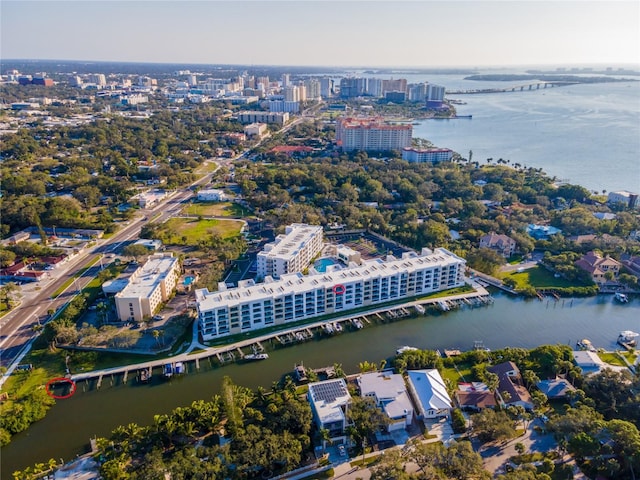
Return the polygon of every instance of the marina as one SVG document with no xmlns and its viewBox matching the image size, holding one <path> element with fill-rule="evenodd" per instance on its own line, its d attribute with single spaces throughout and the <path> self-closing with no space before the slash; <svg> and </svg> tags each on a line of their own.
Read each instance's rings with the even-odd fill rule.
<svg viewBox="0 0 640 480">
<path fill-rule="evenodd" d="M 184 361 L 187 375 L 182 375 L 179 382 L 166 380 L 161 376 L 163 361 L 153 367 L 153 375 L 146 384 L 137 382 L 135 373 L 145 366 L 130 366 L 127 384 L 123 382 L 123 371 L 114 375 L 105 370 L 101 389 L 94 388 L 99 377 L 93 372 L 84 372 L 88 379 L 78 381 L 78 388 L 72 397 L 56 403 L 45 418 L 31 426 L 29 431 L 14 436 L 11 443 L 3 448 L 2 477 L 11 475 L 12 471 L 54 456 L 67 460 L 86 450 L 90 436 L 107 436 L 118 425 L 134 422 L 143 425 L 151 424 L 154 414 L 161 414 L 199 399 L 208 399 L 218 394 L 223 377 L 230 376 L 236 384 L 254 389 L 260 386 L 268 389 L 285 375 L 292 375 L 293 366 L 302 363 L 309 366 L 340 365 L 346 374 L 359 372 L 359 363 L 365 360 L 378 362 L 393 357 L 400 346 L 406 345 L 421 349 L 470 349 L 478 338 L 493 351 L 507 346 L 525 348 L 546 344 L 575 345 L 577 331 L 605 350 L 615 350 L 617 337 L 624 330 L 638 330 L 638 299 L 634 297 L 625 305 L 612 301 L 611 296 L 576 298 L 547 307 L 544 302 L 519 298 L 494 292 L 494 302 L 477 309 L 464 307 L 444 313 L 436 308 L 428 309 L 429 315 L 417 315 L 413 306 L 404 308 L 414 313 L 400 321 L 390 321 L 384 310 L 373 313 L 360 312 L 357 316 L 363 322 L 364 328 L 352 333 L 329 336 L 320 331 L 322 323 L 305 327 L 318 332 L 317 340 L 293 343 L 284 348 L 275 342 L 259 338 L 247 340 L 241 349 L 250 353 L 250 344 L 261 343 L 270 356 L 267 362 L 219 362 L 217 356 L 205 351 L 174 357 L 169 362 Z M 230 354 L 239 357 L 235 348 Z"/>
</svg>

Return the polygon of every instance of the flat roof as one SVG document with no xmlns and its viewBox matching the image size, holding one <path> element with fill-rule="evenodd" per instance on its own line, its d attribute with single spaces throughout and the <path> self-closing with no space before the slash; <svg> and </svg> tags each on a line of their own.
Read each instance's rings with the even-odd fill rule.
<svg viewBox="0 0 640 480">
<path fill-rule="evenodd" d="M 171 270 L 179 260 L 170 254 L 164 255 L 152 256 L 144 265 L 138 268 L 130 278 L 129 284 L 119 293 L 115 296 L 119 298 L 147 298 L 152 294 L 160 283 L 167 275 L 170 270 Z"/>
<path fill-rule="evenodd" d="M 307 244 L 311 240 L 318 235 L 322 233 L 322 227 L 320 226 L 301 224 L 294 224 L 286 228 L 288 232 L 284 235 L 279 235 L 274 242 L 265 245 L 265 250 L 259 253 L 259 256 L 266 256 L 276 258 L 291 258 Z"/>
<path fill-rule="evenodd" d="M 349 403 L 351 398 L 344 379 L 340 378 L 321 382 L 309 383 L 308 388 L 309 396 L 314 405 L 316 413 L 322 423 L 341 421 L 346 417 L 341 407 Z"/>
<path fill-rule="evenodd" d="M 413 252 L 406 252 L 401 259 L 389 256 L 387 262 L 380 259 L 367 260 L 360 265 L 329 272 L 312 274 L 305 276 L 300 273 L 282 275 L 279 280 L 274 280 L 269 277 L 263 283 L 251 284 L 221 291 L 209 292 L 206 288 L 195 291 L 200 311 L 206 311 L 226 305 L 235 305 L 250 302 L 260 301 L 289 294 L 299 293 L 323 288 L 327 289 L 342 284 L 389 276 L 403 272 L 408 272 L 431 267 L 447 267 L 451 265 L 463 264 L 465 260 L 443 248 L 438 248 L 432 252 L 428 250 L 419 255 Z"/>
</svg>

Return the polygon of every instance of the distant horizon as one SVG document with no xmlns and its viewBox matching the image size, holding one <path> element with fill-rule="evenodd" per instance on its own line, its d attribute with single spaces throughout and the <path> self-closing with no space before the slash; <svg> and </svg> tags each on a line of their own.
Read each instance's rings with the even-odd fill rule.
<svg viewBox="0 0 640 480">
<path fill-rule="evenodd" d="M 331 69 L 359 69 L 404 70 L 408 71 L 417 70 L 463 69 L 503 69 L 562 68 L 583 69 L 587 68 L 634 69 L 640 70 L 640 62 L 620 63 L 572 63 L 522 64 L 511 64 L 439 65 L 364 65 L 296 64 L 242 63 L 219 63 L 176 61 L 151 61 L 117 60 L 76 59 L 68 58 L 0 58 L 0 64 L 3 68 L 6 63 L 24 62 L 28 63 L 47 62 L 62 62 L 88 64 L 122 64 L 133 65 L 137 64 L 146 65 L 180 65 L 199 66 L 244 67 L 297 68 L 320 69 L 324 68 Z"/>
<path fill-rule="evenodd" d="M 329 66 L 341 68 L 491 68 L 548 65 L 636 65 L 640 60 L 640 2 L 633 0 L 413 0 L 342 0 L 259 0 L 142 1 L 130 0 L 2 0 L 0 22 L 0 58 L 160 63 L 218 65 Z"/>
</svg>

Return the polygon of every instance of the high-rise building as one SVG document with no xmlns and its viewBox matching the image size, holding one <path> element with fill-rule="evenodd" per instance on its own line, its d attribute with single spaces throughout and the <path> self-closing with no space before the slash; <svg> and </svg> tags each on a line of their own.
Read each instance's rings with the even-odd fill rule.
<svg viewBox="0 0 640 480">
<path fill-rule="evenodd" d="M 393 125 L 384 123 L 381 117 L 370 117 L 358 118 L 342 117 L 337 119 L 336 128 L 336 140 L 341 147 L 343 151 L 363 150 L 366 151 L 381 151 L 400 150 L 411 145 L 412 135 L 412 124 L 407 124 Z"/>
<path fill-rule="evenodd" d="M 321 83 L 316 79 L 309 79 L 304 81 L 304 85 L 306 89 L 306 95 L 308 100 L 317 100 L 321 98 Z"/>
<path fill-rule="evenodd" d="M 333 96 L 334 90 L 334 80 L 330 78 L 325 77 L 320 79 L 320 93 L 322 98 L 329 98 Z"/>
<path fill-rule="evenodd" d="M 443 248 L 433 250 L 425 249 L 419 255 L 413 252 L 404 253 L 401 258 L 389 257 L 384 261 L 377 259 L 366 260 L 361 265 L 304 276 L 300 273 L 285 274 L 279 279 L 256 284 L 253 280 L 240 281 L 237 288 L 228 289 L 222 283 L 217 292 L 209 292 L 206 288 L 195 291 L 199 325 L 202 337 L 206 341 L 234 334 L 240 334 L 276 325 L 283 325 L 333 314 L 347 314 L 349 311 L 428 294 L 464 285 L 465 260 Z"/>
<path fill-rule="evenodd" d="M 345 78 L 342 78 L 340 82 L 340 98 L 353 98 L 365 95 L 367 92 L 367 78 L 353 77 L 349 77 Z"/>
<path fill-rule="evenodd" d="M 383 96 L 383 80 L 378 78 L 369 78 L 367 82 L 367 94 L 378 98 Z"/>
<path fill-rule="evenodd" d="M 286 73 L 284 74 L 283 74 L 281 78 L 282 86 L 285 87 L 289 86 L 291 84 L 290 75 L 291 74 Z"/>
<path fill-rule="evenodd" d="M 428 83 L 419 83 L 421 84 L 416 84 L 408 86 L 408 100 L 414 102 L 426 102 Z"/>
<path fill-rule="evenodd" d="M 445 91 L 445 87 L 433 84 L 428 84 L 427 87 L 426 106 L 429 108 L 440 108 L 444 101 Z"/>
<path fill-rule="evenodd" d="M 382 92 L 383 96 L 386 92 L 398 91 L 403 92 L 407 91 L 407 79 L 391 79 L 389 80 L 383 80 L 382 88 Z"/>
<path fill-rule="evenodd" d="M 290 273 L 300 272 L 308 266 L 312 258 L 322 250 L 323 242 L 323 230 L 321 226 L 315 226 L 304 224 L 293 224 L 286 227 L 285 235 L 279 235 L 273 243 L 267 244 L 263 250 L 257 256 L 257 278 L 263 278 L 267 276 L 278 277 Z"/>
</svg>

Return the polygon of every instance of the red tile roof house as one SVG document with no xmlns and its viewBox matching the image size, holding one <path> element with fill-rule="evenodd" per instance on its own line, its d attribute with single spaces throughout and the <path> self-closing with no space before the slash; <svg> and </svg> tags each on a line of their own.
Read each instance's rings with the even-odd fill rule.
<svg viewBox="0 0 640 480">
<path fill-rule="evenodd" d="M 621 266 L 620 262 L 608 256 L 603 258 L 598 252 L 591 251 L 575 262 L 575 265 L 589 273 L 593 281 L 599 285 L 603 285 L 607 283 L 606 273 L 610 271 L 613 272 L 614 277 L 612 278 L 616 279 L 620 271 Z"/>
<path fill-rule="evenodd" d="M 496 374 L 499 380 L 498 390 L 496 392 L 499 403 L 503 406 L 521 406 L 528 410 L 533 410 L 534 406 L 532 398 L 527 389 L 522 384 L 521 376 L 518 368 L 513 362 L 509 361 L 493 366 L 488 367 L 486 371 Z"/>
<path fill-rule="evenodd" d="M 495 396 L 488 388 L 485 384 L 478 382 L 473 382 L 471 383 L 461 383 L 458 385 L 458 389 L 455 393 L 456 400 L 460 408 L 464 410 L 470 410 L 479 411 L 485 408 L 496 408 L 497 404 Z"/>
<path fill-rule="evenodd" d="M 504 234 L 497 234 L 494 232 L 490 232 L 490 233 L 482 237 L 479 244 L 480 248 L 489 248 L 496 251 L 506 258 L 512 257 L 516 250 L 516 241 Z"/>
</svg>

